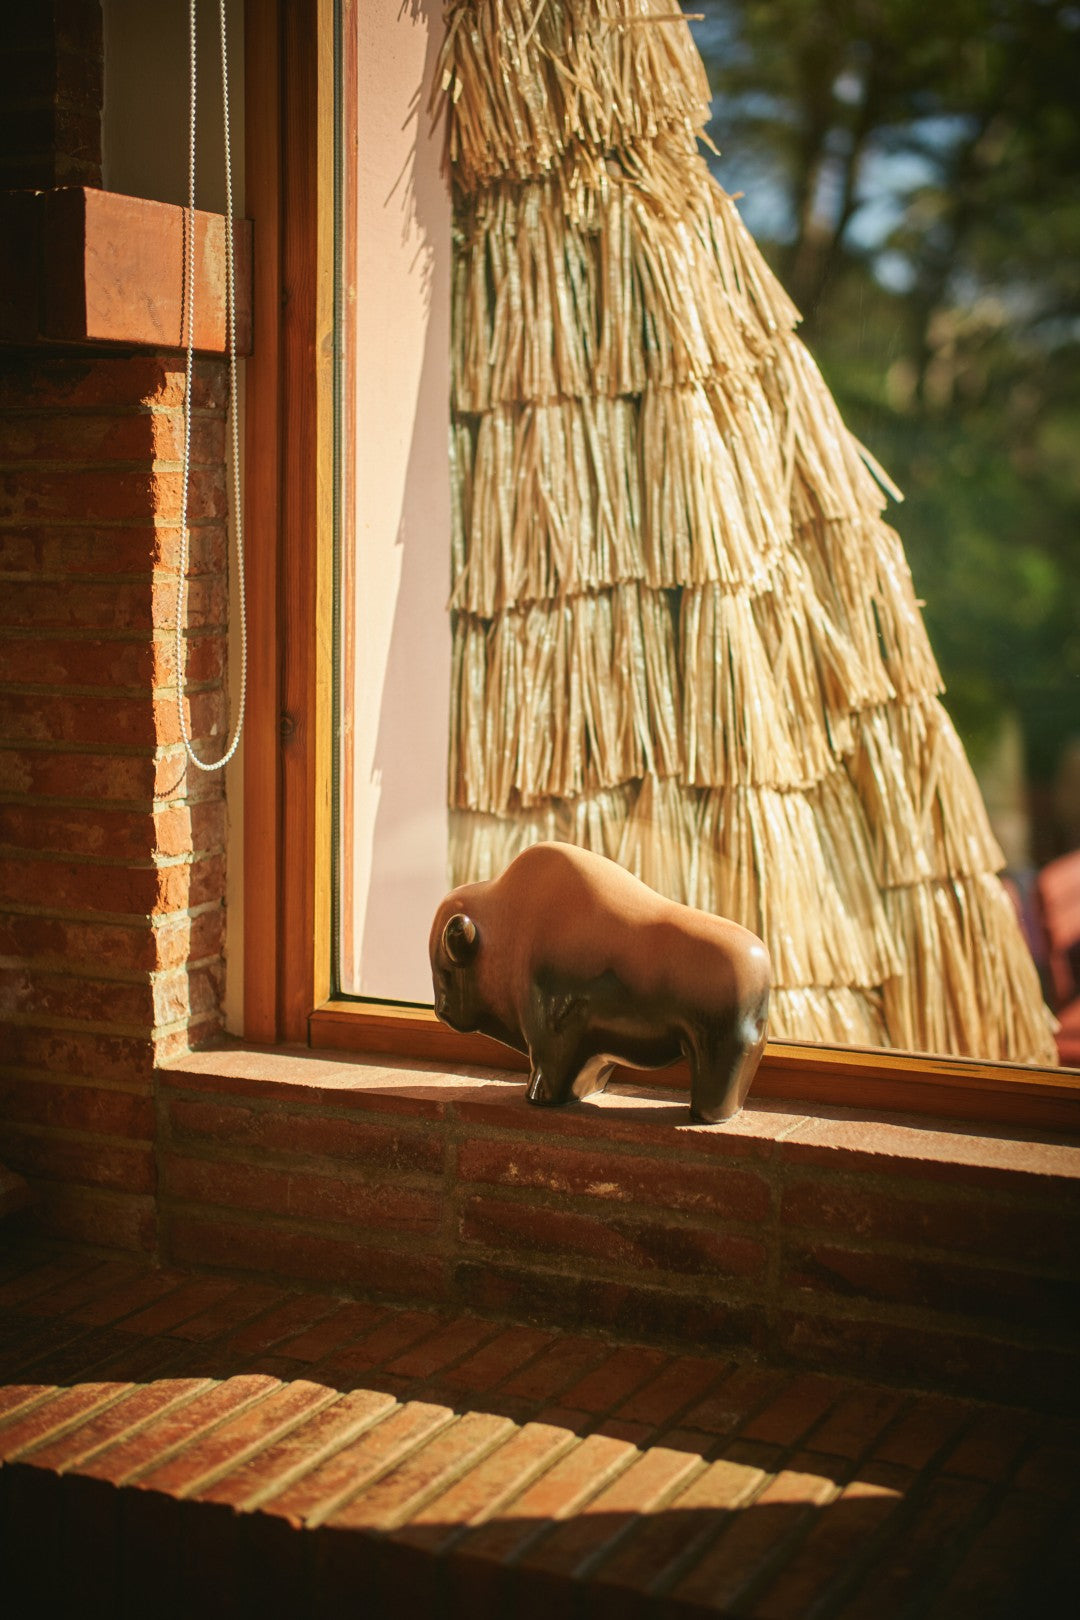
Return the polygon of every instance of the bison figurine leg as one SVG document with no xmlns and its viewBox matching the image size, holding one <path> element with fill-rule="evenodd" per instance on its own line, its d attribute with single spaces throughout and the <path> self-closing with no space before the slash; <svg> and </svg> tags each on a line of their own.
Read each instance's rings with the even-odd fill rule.
<svg viewBox="0 0 1080 1620">
<path fill-rule="evenodd" d="M 743 1010 L 735 1020 L 706 1026 L 688 1032 L 684 1047 L 690 1068 L 691 1117 L 694 1122 L 712 1124 L 729 1120 L 741 1109 L 757 1068 L 765 1043 L 767 998 L 751 1011 Z"/>
<path fill-rule="evenodd" d="M 530 1102 L 543 1106 L 556 1106 L 602 1091 L 615 1067 L 607 1057 L 597 1055 L 588 1040 L 591 1020 L 589 998 L 537 987 L 531 999 L 526 1035 L 530 1060 L 530 1076 L 526 1095 Z"/>
</svg>

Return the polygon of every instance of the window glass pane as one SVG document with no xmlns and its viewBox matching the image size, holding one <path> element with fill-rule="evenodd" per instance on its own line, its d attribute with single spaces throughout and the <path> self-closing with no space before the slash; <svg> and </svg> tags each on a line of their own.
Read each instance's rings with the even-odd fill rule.
<svg viewBox="0 0 1080 1620">
<path fill-rule="evenodd" d="M 758 234 L 802 290 L 813 319 L 804 343 L 795 310 L 731 197 L 716 186 L 692 135 L 709 118 L 710 88 L 687 30 L 659 0 L 531 8 L 465 0 L 448 11 L 453 43 L 443 61 L 440 17 L 359 7 L 354 187 L 349 196 L 351 424 L 342 605 L 341 988 L 346 994 L 428 1002 L 427 924 L 446 887 L 496 875 L 523 846 L 542 837 L 577 842 L 620 861 L 665 895 L 742 921 L 766 940 L 774 964 L 773 1034 L 1050 1063 L 1054 1044 L 1014 898 L 999 882 L 1007 816 L 990 825 L 962 742 L 949 716 L 901 537 L 894 486 L 844 423 L 867 412 L 868 372 L 877 371 L 902 452 L 904 370 L 893 365 L 880 304 L 910 317 L 888 207 L 934 179 L 883 166 L 868 108 L 871 42 L 838 38 L 836 62 L 820 64 L 831 121 L 801 192 L 782 171 L 786 107 L 800 95 L 754 32 L 758 9 L 711 3 L 698 39 L 719 73 L 736 63 L 724 107 L 751 151 Z M 432 84 L 446 66 L 454 99 L 455 218 L 427 108 Z M 864 354 L 828 302 L 830 276 L 873 309 Z M 927 392 L 974 386 L 956 366 L 965 335 L 958 325 L 927 372 Z M 853 245 L 823 261 L 820 235 L 830 219 L 862 221 Z M 970 588 L 939 610 L 947 625 L 971 621 Z M 942 151 L 967 138 L 957 119 L 933 127 Z M 734 161 L 716 170 L 732 189 L 740 178 Z M 1006 751 L 1014 716 L 999 716 Z"/>
</svg>

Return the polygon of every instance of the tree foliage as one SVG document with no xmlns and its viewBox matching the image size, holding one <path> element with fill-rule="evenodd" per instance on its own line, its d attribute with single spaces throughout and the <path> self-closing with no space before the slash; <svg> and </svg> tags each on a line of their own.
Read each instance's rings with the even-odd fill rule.
<svg viewBox="0 0 1080 1620">
<path fill-rule="evenodd" d="M 747 220 L 805 315 L 805 334 L 850 424 L 906 491 L 907 504 L 895 513 L 949 689 L 947 700 L 977 761 L 1008 708 L 1020 714 L 1033 779 L 1051 778 L 1063 745 L 1080 731 L 1080 366 L 1080 5 L 1054 0 L 862 0 L 699 0 L 698 40 L 714 83 L 718 178 L 731 191 L 744 191 Z"/>
</svg>

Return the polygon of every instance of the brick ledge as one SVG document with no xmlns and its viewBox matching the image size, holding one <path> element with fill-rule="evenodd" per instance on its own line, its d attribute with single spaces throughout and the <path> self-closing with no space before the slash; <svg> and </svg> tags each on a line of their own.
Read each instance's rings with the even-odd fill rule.
<svg viewBox="0 0 1080 1620">
<path fill-rule="evenodd" d="M 160 1241 L 168 1263 L 341 1289 L 380 1300 L 472 1310 L 549 1327 L 603 1330 L 684 1350 L 727 1348 L 804 1366 L 1007 1400 L 1021 1387 L 1045 1404 L 1070 1405 L 1080 1387 L 1080 1350 L 1072 1320 L 1080 1239 L 1080 1143 L 994 1128 L 966 1131 L 906 1118 L 869 1118 L 847 1109 L 752 1103 L 727 1127 L 691 1126 L 684 1101 L 644 1088 L 623 1088 L 564 1111 L 528 1107 L 517 1076 L 478 1068 L 449 1073 L 441 1064 L 320 1057 L 307 1052 L 235 1045 L 186 1057 L 157 1073 Z"/>
</svg>

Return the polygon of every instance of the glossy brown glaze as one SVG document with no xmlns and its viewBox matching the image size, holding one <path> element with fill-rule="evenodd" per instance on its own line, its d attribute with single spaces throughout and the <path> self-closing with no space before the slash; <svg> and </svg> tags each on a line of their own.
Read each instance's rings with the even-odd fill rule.
<svg viewBox="0 0 1080 1620">
<path fill-rule="evenodd" d="M 567 844 L 543 843 L 524 850 L 497 879 L 461 886 L 443 899 L 433 922 L 429 944 L 436 1012 L 452 1029 L 481 1031 L 528 1055 L 530 1062 L 529 1101 L 555 1106 L 603 1087 L 616 1063 L 647 1069 L 663 1067 L 685 1056 L 691 1069 L 691 1117 L 707 1124 L 731 1118 L 743 1104 L 764 1046 L 770 979 L 769 955 L 759 938 L 728 920 L 666 900 L 612 861 Z"/>
</svg>

